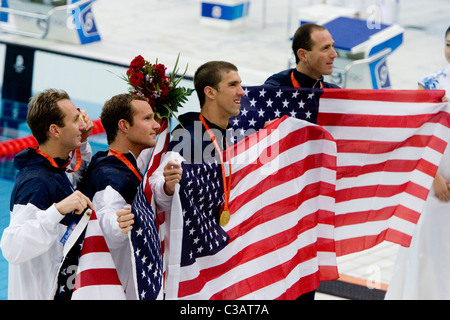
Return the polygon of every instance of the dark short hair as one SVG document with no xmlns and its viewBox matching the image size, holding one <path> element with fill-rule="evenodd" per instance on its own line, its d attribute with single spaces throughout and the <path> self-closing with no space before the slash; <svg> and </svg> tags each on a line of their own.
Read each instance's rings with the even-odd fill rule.
<svg viewBox="0 0 450 320">
<path fill-rule="evenodd" d="M 449 26 L 445 34 L 445 37 L 447 37 L 447 36 L 450 32 L 450 26 Z"/>
<path fill-rule="evenodd" d="M 36 139 L 39 145 L 46 143 L 49 137 L 48 133 L 51 124 L 55 124 L 61 127 L 65 127 L 64 118 L 66 115 L 58 105 L 58 102 L 65 99 L 70 100 L 70 98 L 66 91 L 57 89 L 46 89 L 31 98 L 28 105 L 27 118 L 27 123 L 33 135 Z"/>
<path fill-rule="evenodd" d="M 204 64 L 197 69 L 194 76 L 194 86 L 198 96 L 200 103 L 200 105 L 202 108 L 206 100 L 204 90 L 205 87 L 209 86 L 215 88 L 217 91 L 219 83 L 222 79 L 222 73 L 225 72 L 226 73 L 230 71 L 238 71 L 238 68 L 233 64 L 228 62 L 222 61 L 211 61 Z"/>
<path fill-rule="evenodd" d="M 328 30 L 323 26 L 311 23 L 306 23 L 299 27 L 295 33 L 293 38 L 292 45 L 292 49 L 296 59 L 297 64 L 299 60 L 297 53 L 298 49 L 303 49 L 311 51 L 314 44 L 311 38 L 311 34 L 315 31 L 319 31 Z"/>
<path fill-rule="evenodd" d="M 148 102 L 146 98 L 139 96 L 131 94 L 118 94 L 105 102 L 100 117 L 101 122 L 105 130 L 107 137 L 107 141 L 109 145 L 116 139 L 118 128 L 118 124 L 121 119 L 123 119 L 129 122 L 132 127 L 133 123 L 133 118 L 135 111 L 132 106 L 131 102 L 135 100 L 145 101 Z"/>
</svg>

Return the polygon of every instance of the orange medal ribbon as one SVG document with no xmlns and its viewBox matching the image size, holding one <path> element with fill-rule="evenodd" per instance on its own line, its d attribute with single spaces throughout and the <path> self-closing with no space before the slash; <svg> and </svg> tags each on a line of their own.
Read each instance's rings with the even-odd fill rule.
<svg viewBox="0 0 450 320">
<path fill-rule="evenodd" d="M 125 164 L 136 176 L 139 180 L 140 181 L 142 181 L 142 177 L 135 167 L 132 164 L 122 153 L 117 151 L 110 148 L 109 149 L 109 150 L 114 156 Z"/>
<path fill-rule="evenodd" d="M 53 167 L 63 169 L 67 168 L 67 167 L 71 162 L 72 158 L 68 160 L 68 161 L 65 165 L 61 166 L 58 165 L 54 159 L 45 153 L 41 150 L 40 149 L 36 149 L 36 153 L 37 153 L 41 155 L 48 160 Z M 77 148 L 76 151 L 76 164 L 74 169 L 72 170 L 65 170 L 70 173 L 78 171 L 79 167 L 80 168 L 82 160 L 81 157 L 81 153 L 80 148 Z"/>
<path fill-rule="evenodd" d="M 223 177 L 224 195 L 224 207 L 220 215 L 220 226 L 226 226 L 230 220 L 229 201 L 231 190 L 231 164 L 230 160 L 231 158 L 229 152 L 229 147 L 228 143 L 225 138 L 227 156 L 229 163 L 229 177 L 227 182 L 225 170 L 223 156 L 219 146 L 213 133 L 201 113 L 199 117 L 207 131 L 220 157 Z"/>
<path fill-rule="evenodd" d="M 294 75 L 294 71 L 292 71 L 291 74 L 291 81 L 295 89 L 296 88 L 301 88 L 301 87 L 298 81 L 295 79 Z"/>
<path fill-rule="evenodd" d="M 294 73 L 294 71 L 292 71 L 291 74 L 291 81 L 295 89 L 296 88 L 301 88 L 300 84 L 299 83 L 295 78 Z M 321 89 L 323 89 L 323 85 L 321 82 Z"/>
</svg>

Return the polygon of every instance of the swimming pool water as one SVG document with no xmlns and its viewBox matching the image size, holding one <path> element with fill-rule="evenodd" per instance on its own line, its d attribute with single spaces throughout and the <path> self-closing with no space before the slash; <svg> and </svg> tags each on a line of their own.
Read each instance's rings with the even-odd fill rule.
<svg viewBox="0 0 450 320">
<path fill-rule="evenodd" d="M 10 216 L 9 212 L 10 194 L 14 184 L 14 180 L 0 178 L 0 233 L 0 237 L 3 233 L 3 231 L 9 224 L 9 220 Z M 4 300 L 7 299 L 8 270 L 8 262 L 4 259 L 3 255 L 0 255 L 0 300 Z"/>
</svg>

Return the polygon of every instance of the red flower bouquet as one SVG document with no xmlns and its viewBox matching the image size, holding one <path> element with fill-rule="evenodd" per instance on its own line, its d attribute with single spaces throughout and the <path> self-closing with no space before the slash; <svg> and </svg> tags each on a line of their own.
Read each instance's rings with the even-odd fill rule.
<svg viewBox="0 0 450 320">
<path fill-rule="evenodd" d="M 176 78 L 179 55 L 178 55 L 173 72 L 167 76 L 165 65 L 159 64 L 157 60 L 154 65 L 139 55 L 131 61 L 129 70 L 123 78 L 130 86 L 130 93 L 146 97 L 148 100 L 156 116 L 162 119 L 171 117 L 174 113 L 178 112 L 178 108 L 187 101 L 187 97 L 191 95 L 194 90 L 189 88 L 179 87 L 178 85 L 186 73 L 187 68 L 181 77 Z"/>
</svg>

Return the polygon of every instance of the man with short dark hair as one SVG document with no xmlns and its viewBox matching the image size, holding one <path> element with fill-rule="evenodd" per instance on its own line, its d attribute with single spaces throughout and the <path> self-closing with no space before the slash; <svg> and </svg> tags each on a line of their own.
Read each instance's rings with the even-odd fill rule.
<svg viewBox="0 0 450 320">
<path fill-rule="evenodd" d="M 211 61 L 204 64 L 197 69 L 194 76 L 194 84 L 200 103 L 200 112 L 190 112 L 178 117 L 180 123 L 172 133 L 172 140 L 168 147 L 168 151 L 162 160 L 159 167 L 149 179 L 149 183 L 155 196 L 160 198 L 164 196 L 161 185 L 168 176 L 161 171 L 176 165 L 179 169 L 182 163 L 196 165 L 217 163 L 219 168 L 217 180 L 222 182 L 225 174 L 225 164 L 222 155 L 223 151 L 227 150 L 227 138 L 226 134 L 230 118 L 240 114 L 241 98 L 245 95 L 237 68 L 234 64 L 223 61 Z M 224 195 L 223 207 L 217 218 L 223 217 L 229 218 L 228 201 L 230 192 L 224 182 L 222 191 Z M 159 201 L 161 206 L 156 210 L 163 211 L 169 209 L 173 199 L 168 197 L 166 201 Z"/>
<path fill-rule="evenodd" d="M 57 275 L 63 256 L 63 248 L 66 237 L 77 223 L 85 209 L 92 206 L 91 200 L 78 191 L 74 191 L 72 181 L 77 182 L 91 158 L 91 150 L 87 140 L 93 125 L 87 114 L 76 108 L 65 91 L 52 89 L 48 89 L 33 97 L 28 106 L 27 122 L 39 145 L 37 149 L 28 148 L 17 155 L 14 160 L 15 167 L 19 170 L 11 196 L 11 216 L 10 225 L 4 230 L 1 242 L 2 253 L 9 263 L 8 299 L 54 299 Z M 78 147 L 81 151 L 71 160 L 71 156 Z M 72 173 L 66 173 L 67 168 Z"/>
<path fill-rule="evenodd" d="M 296 59 L 296 68 L 286 70 L 273 75 L 266 80 L 264 84 L 275 86 L 281 86 L 299 88 L 315 88 L 319 89 L 326 88 L 339 88 L 338 86 L 324 81 L 324 75 L 330 75 L 333 71 L 334 59 L 338 56 L 334 48 L 335 43 L 329 31 L 323 26 L 311 23 L 307 23 L 298 28 L 293 38 L 292 49 Z M 315 294 L 315 290 L 298 297 L 299 300 L 314 300 Z"/>
<path fill-rule="evenodd" d="M 293 38 L 292 49 L 296 59 L 296 68 L 285 70 L 279 73 L 273 75 L 266 80 L 264 84 L 275 86 L 282 86 L 302 88 L 339 88 L 338 86 L 324 81 L 323 75 L 330 75 L 333 71 L 334 60 L 337 56 L 334 46 L 334 41 L 328 30 L 324 27 L 316 24 L 308 23 L 298 28 Z"/>
</svg>

